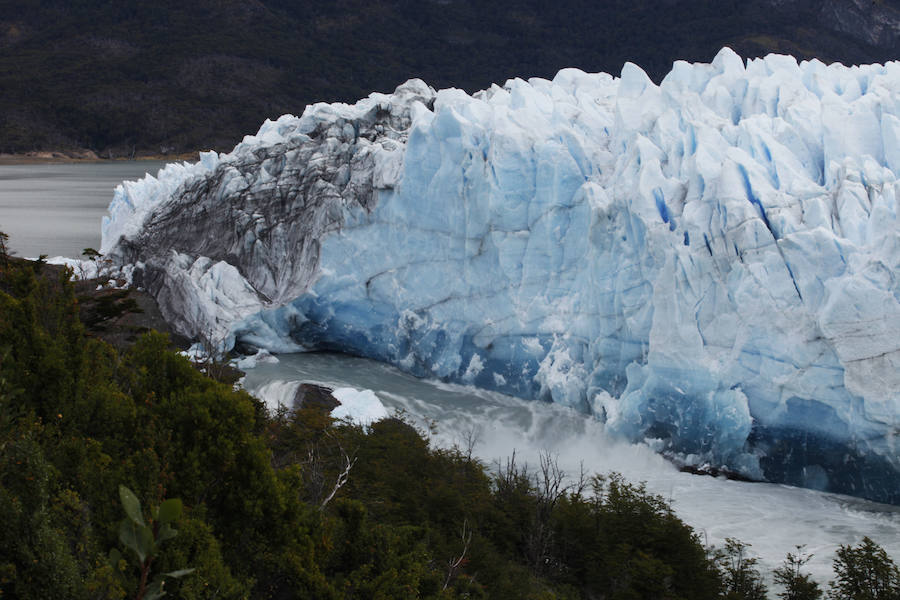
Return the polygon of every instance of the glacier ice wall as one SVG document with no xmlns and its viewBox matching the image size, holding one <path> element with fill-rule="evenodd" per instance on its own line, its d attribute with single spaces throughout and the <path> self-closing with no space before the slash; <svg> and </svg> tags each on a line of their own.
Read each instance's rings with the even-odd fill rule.
<svg viewBox="0 0 900 600">
<path fill-rule="evenodd" d="M 182 333 L 250 343 L 276 351 L 332 349 L 391 362 L 408 371 L 569 405 L 594 414 L 631 439 L 648 439 L 692 464 L 710 463 L 745 475 L 900 503 L 900 460 L 895 443 L 900 426 L 900 236 L 897 219 L 900 167 L 900 62 L 849 68 L 775 55 L 747 62 L 725 48 L 710 65 L 678 62 L 658 87 L 636 65 L 626 64 L 619 78 L 567 69 L 548 79 L 514 80 L 470 96 L 456 89 L 436 91 L 414 79 L 390 94 L 373 94 L 354 105 L 320 104 L 265 124 L 228 154 L 205 153 L 197 165 L 170 165 L 157 176 L 119 187 L 103 226 L 103 251 L 137 268 L 137 282 L 150 290 Z"/>
</svg>

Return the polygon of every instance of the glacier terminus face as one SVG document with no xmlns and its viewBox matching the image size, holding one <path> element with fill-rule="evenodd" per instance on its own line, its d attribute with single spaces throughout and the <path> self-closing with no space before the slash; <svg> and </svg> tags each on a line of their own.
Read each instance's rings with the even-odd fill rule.
<svg viewBox="0 0 900 600">
<path fill-rule="evenodd" d="M 457 89 L 436 91 L 415 79 L 390 94 L 373 94 L 354 105 L 317 104 L 265 124 L 228 154 L 204 153 L 197 164 L 172 164 L 153 177 L 119 186 L 104 223 L 102 252 L 135 269 L 135 282 L 155 294 L 166 316 L 185 335 L 252 344 L 272 351 L 335 350 L 393 363 L 406 371 L 571 406 L 595 416 L 629 439 L 647 439 L 687 464 L 721 467 L 746 476 L 900 503 L 900 229 L 900 63 L 847 67 L 774 55 L 745 62 L 724 48 L 710 65 L 679 62 L 658 86 L 636 65 L 626 64 L 620 77 L 564 69 L 551 81 L 514 79 L 471 96 Z"/>
</svg>

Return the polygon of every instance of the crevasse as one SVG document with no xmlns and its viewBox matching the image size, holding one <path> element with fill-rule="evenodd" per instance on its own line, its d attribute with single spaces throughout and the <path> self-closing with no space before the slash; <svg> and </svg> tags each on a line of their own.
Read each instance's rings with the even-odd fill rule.
<svg viewBox="0 0 900 600">
<path fill-rule="evenodd" d="M 677 63 L 658 87 L 636 65 L 626 64 L 619 78 L 565 68 L 553 79 L 512 80 L 470 96 L 457 89 L 435 91 L 414 79 L 390 94 L 373 94 L 354 105 L 317 104 L 265 124 L 228 154 L 205 153 L 197 165 L 169 165 L 157 177 L 120 185 L 103 225 L 102 251 L 136 268 L 136 282 L 151 291 L 182 334 L 255 344 L 273 351 L 338 350 L 391 362 L 410 372 L 565 404 L 593 414 L 630 439 L 649 439 L 684 462 L 724 467 L 743 475 L 900 503 L 900 463 L 895 440 L 900 429 L 900 235 L 897 218 L 900 166 L 900 63 L 847 67 L 777 55 L 746 61 L 724 48 L 710 64 Z"/>
</svg>

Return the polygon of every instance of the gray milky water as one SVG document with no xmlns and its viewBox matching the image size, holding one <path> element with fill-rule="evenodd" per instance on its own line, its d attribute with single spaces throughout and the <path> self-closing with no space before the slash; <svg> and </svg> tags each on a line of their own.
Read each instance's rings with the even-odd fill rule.
<svg viewBox="0 0 900 600">
<path fill-rule="evenodd" d="M 80 257 L 85 247 L 100 248 L 101 221 L 112 198 L 116 186 L 124 180 L 139 179 L 147 173 L 154 175 L 167 163 L 160 161 L 112 161 L 110 162 L 15 165 L 0 165 L 0 230 L 8 234 L 11 249 L 20 257 L 36 257 L 40 255 Z"/>
</svg>

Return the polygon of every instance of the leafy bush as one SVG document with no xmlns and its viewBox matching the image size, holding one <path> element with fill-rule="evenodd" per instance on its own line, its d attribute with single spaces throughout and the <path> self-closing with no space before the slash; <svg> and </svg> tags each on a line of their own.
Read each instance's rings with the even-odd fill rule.
<svg viewBox="0 0 900 600">
<path fill-rule="evenodd" d="M 823 593 L 816 582 L 811 580 L 810 575 L 801 573 L 801 569 L 812 557 L 804 552 L 804 546 L 796 546 L 796 554 L 788 553 L 782 566 L 776 569 L 773 574 L 775 583 L 781 585 L 785 589 L 777 595 L 784 600 L 817 600 L 822 597 Z"/>
<path fill-rule="evenodd" d="M 829 598 L 833 600 L 900 600 L 900 572 L 893 561 L 882 548 L 868 537 L 864 537 L 859 546 L 842 545 L 838 550 L 833 565 L 836 578 L 831 584 Z"/>
<path fill-rule="evenodd" d="M 163 588 L 168 578 L 178 579 L 194 572 L 192 568 L 160 573 L 150 580 L 151 566 L 159 553 L 161 544 L 174 538 L 178 532 L 171 524 L 181 517 L 183 503 L 178 499 L 169 499 L 151 510 L 151 516 L 146 524 L 140 502 L 133 492 L 124 486 L 119 485 L 119 494 L 126 516 L 119 524 L 119 542 L 137 556 L 139 573 L 139 587 L 135 600 L 157 600 L 167 594 Z M 117 548 L 110 551 L 110 562 L 114 569 L 119 572 L 122 556 Z"/>
<path fill-rule="evenodd" d="M 765 600 L 767 589 L 763 582 L 761 574 L 756 566 L 759 559 L 749 556 L 749 545 L 733 538 L 727 538 L 725 548 L 717 553 L 717 559 L 722 575 L 724 590 L 723 598 L 727 600 Z"/>
</svg>

